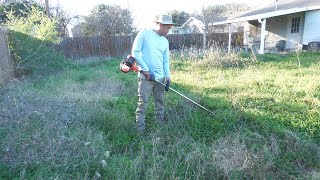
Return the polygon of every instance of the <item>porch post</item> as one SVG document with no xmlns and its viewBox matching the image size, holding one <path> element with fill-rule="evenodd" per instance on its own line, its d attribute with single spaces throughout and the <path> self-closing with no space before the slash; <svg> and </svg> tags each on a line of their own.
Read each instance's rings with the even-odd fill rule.
<svg viewBox="0 0 320 180">
<path fill-rule="evenodd" d="M 231 51 L 231 22 L 229 25 L 229 35 L 228 48 L 228 53 L 232 52 Z"/>
<path fill-rule="evenodd" d="M 204 27 L 203 36 L 203 49 L 204 49 L 208 48 L 206 46 L 207 39 L 206 41 L 206 30 Z"/>
<path fill-rule="evenodd" d="M 258 21 L 261 25 L 261 34 L 260 47 L 259 54 L 264 54 L 265 44 L 266 27 L 266 18 L 264 19 L 258 19 Z"/>
</svg>

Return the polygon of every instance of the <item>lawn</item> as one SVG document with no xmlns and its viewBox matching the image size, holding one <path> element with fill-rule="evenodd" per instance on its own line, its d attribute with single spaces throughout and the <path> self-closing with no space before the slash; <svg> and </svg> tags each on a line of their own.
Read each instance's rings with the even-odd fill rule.
<svg viewBox="0 0 320 180">
<path fill-rule="evenodd" d="M 147 133 L 142 136 L 137 134 L 135 126 L 135 111 L 137 99 L 137 80 L 135 72 L 124 74 L 118 70 L 121 59 L 93 58 L 79 61 L 75 60 L 65 60 L 63 67 L 48 66 L 16 79 L 0 90 L 0 133 L 1 137 L 0 144 L 1 151 L 0 160 L 0 179 L 130 179 L 316 179 L 320 178 L 320 53 L 296 53 L 288 55 L 277 55 L 227 54 L 215 52 L 194 55 L 183 52 L 173 52 L 171 61 L 172 81 L 171 87 L 211 110 L 215 114 L 210 114 L 172 91 L 167 92 L 165 97 L 166 109 L 165 117 L 166 124 L 158 127 L 154 121 L 152 98 L 147 115 Z"/>
</svg>

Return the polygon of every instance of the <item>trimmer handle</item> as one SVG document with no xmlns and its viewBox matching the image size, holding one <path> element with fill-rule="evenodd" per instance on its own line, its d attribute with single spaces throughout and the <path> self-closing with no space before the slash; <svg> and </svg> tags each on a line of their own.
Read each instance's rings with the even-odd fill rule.
<svg viewBox="0 0 320 180">
<path fill-rule="evenodd" d="M 140 70 L 140 72 L 146 79 L 150 81 L 154 81 L 155 79 L 155 77 L 153 73 L 149 71 L 149 77 L 146 77 L 146 76 L 142 70 Z"/>
</svg>

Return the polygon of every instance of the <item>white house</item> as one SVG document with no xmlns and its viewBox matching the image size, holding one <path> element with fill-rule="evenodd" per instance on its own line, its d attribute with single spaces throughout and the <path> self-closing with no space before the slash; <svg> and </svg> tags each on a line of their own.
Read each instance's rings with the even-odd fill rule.
<svg viewBox="0 0 320 180">
<path fill-rule="evenodd" d="M 233 23 L 246 22 L 250 25 L 244 27 L 244 45 L 258 48 L 258 52 L 262 54 L 270 50 L 282 50 L 282 48 L 287 51 L 299 49 L 300 50 L 306 47 L 310 43 L 316 41 L 320 41 L 320 0 L 279 0 L 269 5 L 255 10 L 229 20 L 212 23 L 211 25 L 214 26 L 226 24 L 232 25 Z"/>
<path fill-rule="evenodd" d="M 178 27 L 175 27 L 171 28 L 168 34 L 185 34 L 200 33 L 204 33 L 205 27 L 204 23 L 196 18 L 192 17 L 190 17 L 185 23 Z"/>
</svg>

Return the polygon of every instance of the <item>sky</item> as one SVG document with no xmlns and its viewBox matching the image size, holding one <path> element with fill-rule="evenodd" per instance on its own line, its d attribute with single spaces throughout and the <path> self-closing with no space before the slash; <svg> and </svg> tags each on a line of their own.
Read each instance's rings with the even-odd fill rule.
<svg viewBox="0 0 320 180">
<path fill-rule="evenodd" d="M 201 10 L 202 8 L 210 5 L 214 5 L 228 3 L 239 3 L 239 0 L 49 0 L 51 5 L 61 5 L 65 11 L 69 12 L 72 15 L 88 15 L 93 7 L 99 4 L 118 5 L 122 8 L 128 9 L 132 12 L 132 16 L 134 21 L 134 25 L 139 29 L 149 28 L 153 22 L 156 15 L 163 14 L 171 10 L 175 9 L 180 11 L 184 11 L 190 13 Z M 273 0 L 241 0 L 241 2 L 250 5 L 248 6 L 256 7 L 260 5 Z M 43 3 L 45 0 L 38 0 Z"/>
</svg>

